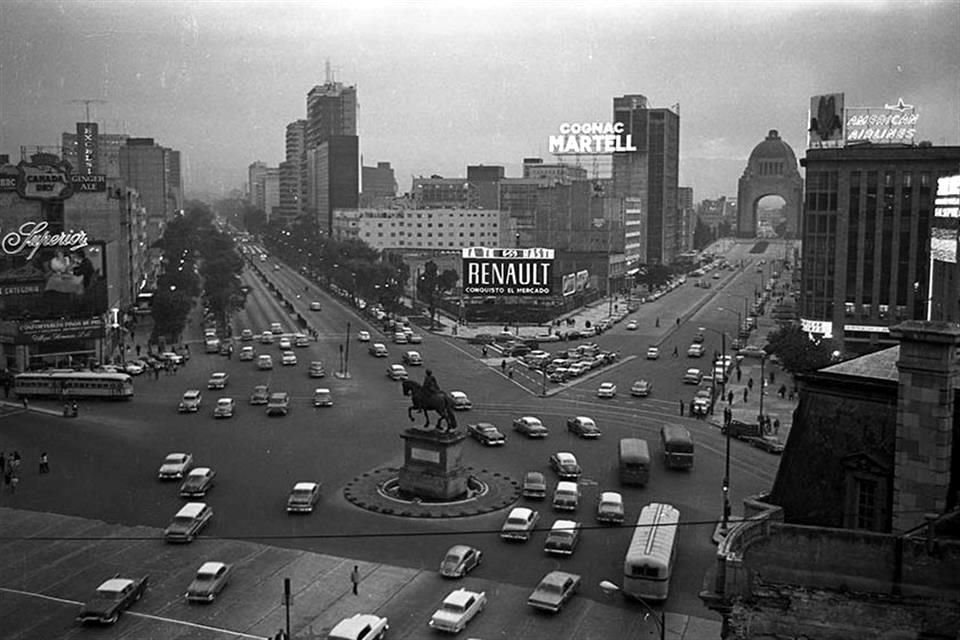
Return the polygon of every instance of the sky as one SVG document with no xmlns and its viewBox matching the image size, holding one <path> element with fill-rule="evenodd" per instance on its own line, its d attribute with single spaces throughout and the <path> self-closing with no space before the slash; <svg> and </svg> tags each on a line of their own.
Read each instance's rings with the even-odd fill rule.
<svg viewBox="0 0 960 640">
<path fill-rule="evenodd" d="M 539 156 L 550 162 L 548 139 L 563 122 L 610 122 L 614 96 L 643 93 L 652 107 L 680 107 L 680 185 L 693 187 L 695 200 L 734 195 L 751 150 L 773 129 L 803 158 L 810 96 L 843 91 L 847 106 L 882 106 L 902 98 L 919 110 L 918 138 L 939 145 L 960 145 L 960 3 L 955 0 L 725 2 L 577 1 L 395 2 L 189 1 L 92 1 L 0 0 L 0 151 L 19 161 L 22 147 L 58 146 L 63 133 L 85 119 L 86 104 L 102 132 L 154 138 L 160 145 L 181 150 L 187 197 L 218 197 L 245 186 L 248 164 L 260 160 L 274 167 L 284 160 L 285 125 L 306 115 L 306 93 L 324 80 L 328 60 L 338 81 L 357 87 L 363 165 L 391 162 L 402 193 L 410 190 L 412 176 L 463 177 L 469 164 L 504 165 L 508 177 L 520 177 L 523 157 Z"/>
</svg>

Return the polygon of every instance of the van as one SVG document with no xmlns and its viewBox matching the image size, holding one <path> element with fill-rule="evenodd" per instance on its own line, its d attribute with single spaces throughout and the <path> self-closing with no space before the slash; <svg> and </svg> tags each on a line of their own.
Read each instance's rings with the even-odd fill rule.
<svg viewBox="0 0 960 640">
<path fill-rule="evenodd" d="M 570 511 L 574 510 L 578 507 L 580 494 L 579 487 L 576 482 L 568 481 L 559 481 L 555 490 L 553 501 L 553 508 L 556 510 Z"/>
<path fill-rule="evenodd" d="M 648 444 L 646 440 L 637 438 L 622 438 L 619 443 L 619 456 L 618 461 L 620 484 L 645 486 L 649 480 L 650 468 L 650 457 Z"/>
<path fill-rule="evenodd" d="M 164 537 L 167 542 L 176 543 L 189 543 L 196 537 L 212 516 L 212 510 L 206 503 L 198 502 L 190 502 L 180 509 L 164 532 Z"/>
</svg>

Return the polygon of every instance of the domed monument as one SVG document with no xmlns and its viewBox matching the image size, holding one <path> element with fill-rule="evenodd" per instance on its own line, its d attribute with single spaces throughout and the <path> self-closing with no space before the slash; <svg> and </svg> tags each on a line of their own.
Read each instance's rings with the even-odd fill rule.
<svg viewBox="0 0 960 640">
<path fill-rule="evenodd" d="M 798 233 L 803 199 L 803 180 L 800 175 L 795 154 L 791 147 L 781 139 L 777 130 L 770 130 L 765 140 L 756 146 L 750 155 L 747 165 L 738 183 L 738 208 L 737 237 L 756 237 L 758 225 L 757 214 L 757 205 L 762 198 L 773 195 L 783 198 L 785 202 L 786 218 L 785 238 L 796 238 Z"/>
</svg>

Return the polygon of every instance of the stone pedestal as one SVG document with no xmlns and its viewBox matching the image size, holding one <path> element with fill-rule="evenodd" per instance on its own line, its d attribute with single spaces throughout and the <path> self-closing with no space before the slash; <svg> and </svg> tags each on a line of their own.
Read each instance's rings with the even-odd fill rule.
<svg viewBox="0 0 960 640">
<path fill-rule="evenodd" d="M 467 435 L 462 431 L 446 432 L 408 427 L 401 435 L 405 442 L 404 464 L 399 474 L 399 485 L 402 492 L 412 497 L 418 497 L 426 500 L 451 501 L 466 496 L 468 474 L 462 459 L 462 444 Z"/>
</svg>

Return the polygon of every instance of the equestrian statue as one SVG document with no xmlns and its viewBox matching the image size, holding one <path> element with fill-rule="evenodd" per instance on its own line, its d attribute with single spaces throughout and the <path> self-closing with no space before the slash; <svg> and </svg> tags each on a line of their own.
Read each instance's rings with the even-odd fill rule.
<svg viewBox="0 0 960 640">
<path fill-rule="evenodd" d="M 458 428 L 454 410 L 454 400 L 446 391 L 441 390 L 431 370 L 427 369 L 422 386 L 413 380 L 402 380 L 403 395 L 411 398 L 412 404 L 408 409 L 408 417 L 413 422 L 415 410 L 422 412 L 425 418 L 424 428 L 429 428 L 430 424 L 428 411 L 435 411 L 438 415 L 436 429 L 440 431 L 454 431 Z"/>
</svg>

